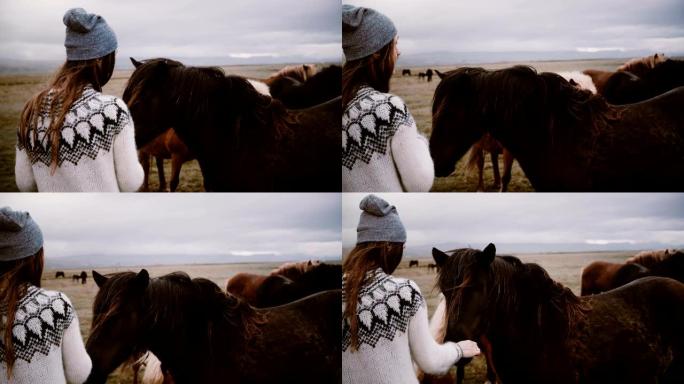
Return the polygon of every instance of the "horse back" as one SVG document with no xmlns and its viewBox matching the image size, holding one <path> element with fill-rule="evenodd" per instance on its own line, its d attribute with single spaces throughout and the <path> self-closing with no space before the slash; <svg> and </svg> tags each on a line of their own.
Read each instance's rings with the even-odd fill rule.
<svg viewBox="0 0 684 384">
<path fill-rule="evenodd" d="M 589 308 L 585 319 L 574 329 L 569 342 L 581 377 L 589 377 L 607 382 L 638 383 L 652 381 L 654 376 L 665 377 L 668 370 L 681 371 L 684 355 L 684 285 L 672 279 L 659 277 L 645 277 L 606 293 L 581 298 Z"/>
</svg>

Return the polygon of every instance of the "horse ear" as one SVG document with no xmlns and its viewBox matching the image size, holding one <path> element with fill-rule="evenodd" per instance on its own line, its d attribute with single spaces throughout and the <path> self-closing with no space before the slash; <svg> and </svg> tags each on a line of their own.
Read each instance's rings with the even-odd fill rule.
<svg viewBox="0 0 684 384">
<path fill-rule="evenodd" d="M 483 264 L 489 265 L 494 259 L 496 255 L 496 249 L 494 244 L 492 243 L 491 243 L 487 245 L 479 256 L 480 260 Z"/>
<path fill-rule="evenodd" d="M 142 269 L 137 275 L 135 278 L 136 282 L 144 289 L 146 289 L 149 283 L 149 274 L 147 270 L 146 269 Z"/>
<path fill-rule="evenodd" d="M 108 278 L 102 275 L 96 271 L 94 270 L 92 270 L 92 274 L 97 286 L 100 288 L 108 281 Z"/>
<path fill-rule="evenodd" d="M 142 65 L 142 62 L 138 61 L 132 57 L 129 57 L 131 61 L 135 68 L 137 68 Z"/>
<path fill-rule="evenodd" d="M 432 255 L 437 265 L 441 267 L 446 261 L 449 257 L 449 255 L 438 249 L 433 247 L 432 250 Z"/>
</svg>

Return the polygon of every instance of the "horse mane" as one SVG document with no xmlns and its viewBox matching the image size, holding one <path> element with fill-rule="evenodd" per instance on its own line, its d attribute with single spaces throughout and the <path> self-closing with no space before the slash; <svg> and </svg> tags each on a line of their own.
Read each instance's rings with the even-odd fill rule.
<svg viewBox="0 0 684 384">
<path fill-rule="evenodd" d="M 230 329 L 237 330 L 231 334 L 238 337 L 237 343 L 245 343 L 259 333 L 259 326 L 263 321 L 260 315 L 245 301 L 224 291 L 215 283 L 205 278 L 196 278 L 192 279 L 184 272 L 174 272 L 152 280 L 146 292 L 149 302 L 149 315 L 155 325 L 174 331 L 183 332 L 188 325 L 182 321 L 190 316 L 206 321 L 207 340 L 212 341 L 212 335 Z"/>
<path fill-rule="evenodd" d="M 633 58 L 617 68 L 617 71 L 622 71 L 631 72 L 638 76 L 642 76 L 646 72 L 655 67 L 659 64 L 667 60 L 666 54 L 656 54 L 638 58 Z"/>
<path fill-rule="evenodd" d="M 253 135 L 261 135 L 265 133 L 241 128 L 246 127 L 273 125 L 275 132 L 274 136 L 277 141 L 288 131 L 292 122 L 286 109 L 281 102 L 257 91 L 247 79 L 236 75 L 226 75 L 221 67 L 188 67 L 177 61 L 161 58 L 144 61 L 134 72 L 130 78 L 123 97 L 131 108 L 142 96 L 142 92 L 152 84 L 157 85 L 167 83 L 166 96 L 175 106 L 184 109 L 183 117 L 192 127 L 208 120 L 215 121 L 217 117 L 210 111 L 218 111 L 222 113 L 225 120 L 231 122 L 234 138 L 230 144 L 239 147 L 240 142 Z"/>
<path fill-rule="evenodd" d="M 311 64 L 304 64 L 300 65 L 292 65 L 284 67 L 264 80 L 263 82 L 270 86 L 277 79 L 285 77 L 289 77 L 294 79 L 302 83 L 306 81 L 317 73 L 317 69 L 315 65 Z"/>
<path fill-rule="evenodd" d="M 496 256 L 489 266 L 489 271 L 491 279 L 494 283 L 487 299 L 490 306 L 496 308 L 499 314 L 503 311 L 503 316 L 512 315 L 520 311 L 520 307 L 531 305 L 536 315 L 536 321 L 533 325 L 538 333 L 562 340 L 566 337 L 571 329 L 584 318 L 588 307 L 568 288 L 553 280 L 542 267 L 534 263 L 524 263 L 516 256 Z M 447 311 L 447 318 L 453 314 L 458 315 L 458 307 L 463 288 L 471 284 L 472 277 L 469 273 L 478 261 L 475 256 L 481 251 L 467 248 L 455 250 L 447 263 L 458 263 L 450 268 L 447 264 L 439 270 L 438 277 L 438 283 L 440 287 L 449 287 L 453 281 L 461 281 L 460 285 L 451 288 L 458 295 L 450 301 Z"/>
<path fill-rule="evenodd" d="M 309 261 L 295 262 L 291 262 L 285 263 L 276 268 L 270 272 L 270 275 L 280 275 L 288 278 L 294 280 L 296 280 L 303 275 L 303 274 L 321 264 L 319 260 L 307 260 Z"/>
<path fill-rule="evenodd" d="M 663 250 L 656 250 L 642 251 L 633 256 L 629 258 L 624 262 L 627 264 L 639 264 L 647 268 L 651 269 L 656 265 L 670 258 L 675 255 L 679 251 L 672 249 L 665 249 Z"/>
</svg>

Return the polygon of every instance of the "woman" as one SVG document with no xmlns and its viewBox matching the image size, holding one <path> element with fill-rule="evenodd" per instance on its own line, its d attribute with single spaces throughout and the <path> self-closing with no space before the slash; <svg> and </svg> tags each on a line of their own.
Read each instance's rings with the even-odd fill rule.
<svg viewBox="0 0 684 384">
<path fill-rule="evenodd" d="M 419 134 L 414 120 L 407 107 L 399 97 L 388 93 L 390 81 L 398 55 L 396 29 L 390 18 L 372 9 L 343 5 L 343 49 L 346 61 L 343 68 L 342 91 L 343 114 L 342 121 L 342 191 L 411 192 L 425 192 L 430 190 L 434 177 L 434 169 L 427 140 Z"/>
<path fill-rule="evenodd" d="M 0 210 L 0 317 L 4 320 L 0 325 L 0 382 L 7 383 L 45 384 L 62 383 L 82 383 L 87 379 L 92 365 L 83 343 L 76 311 L 67 297 L 62 293 L 40 288 L 43 269 L 43 239 L 41 230 L 28 213 L 16 211 L 6 207 Z"/>
<path fill-rule="evenodd" d="M 65 43 L 67 59 L 47 89 L 43 90 L 28 101 L 21 115 L 16 152 L 15 177 L 18 188 L 22 191 L 70 192 L 75 191 L 135 191 L 141 186 L 144 176 L 142 167 L 139 163 L 135 143 L 133 122 L 127 107 L 123 101 L 116 97 L 102 94 L 102 88 L 112 77 L 115 62 L 116 36 L 101 16 L 88 13 L 80 7 L 66 12 L 63 19 L 66 29 Z"/>
<path fill-rule="evenodd" d="M 472 341 L 448 342 L 440 345 L 436 343 L 429 329 L 426 302 L 416 284 L 411 280 L 390 276 L 401 261 L 407 234 L 399 218 L 396 208 L 375 195 L 370 195 L 361 200 L 360 207 L 363 211 L 357 228 L 357 245 L 343 262 L 343 325 L 342 347 L 343 383 L 418 383 L 413 369 L 412 358 L 422 370 L 429 374 L 440 375 L 446 373 L 461 357 L 472 357 L 480 353 L 477 344 Z"/>
</svg>

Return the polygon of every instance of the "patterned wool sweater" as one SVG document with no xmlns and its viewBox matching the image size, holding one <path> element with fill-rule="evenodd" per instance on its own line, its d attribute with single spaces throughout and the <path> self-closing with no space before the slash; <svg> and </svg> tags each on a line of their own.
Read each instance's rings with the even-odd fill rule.
<svg viewBox="0 0 684 384">
<path fill-rule="evenodd" d="M 369 272 L 368 282 L 361 290 L 357 304 L 357 312 L 359 328 L 359 349 L 353 352 L 350 347 L 351 339 L 348 320 L 343 318 L 342 329 L 342 362 L 343 382 L 356 384 L 409 383 L 414 384 L 418 382 L 413 366 L 413 360 L 425 372 L 431 374 L 443 374 L 462 357 L 461 349 L 454 343 L 437 344 L 430 332 L 426 304 L 417 285 L 413 281 L 388 275 L 379 269 Z M 343 311 L 347 300 L 343 295 Z"/>
<path fill-rule="evenodd" d="M 414 120 L 403 101 L 397 96 L 379 92 L 369 87 L 361 87 L 354 98 L 344 110 L 342 120 L 342 191 L 357 192 L 427 192 L 432 187 L 434 176 L 434 168 L 426 139 L 418 133 Z"/>
<path fill-rule="evenodd" d="M 71 107 L 65 118 L 61 133 L 59 152 L 57 158 L 57 167 L 53 175 L 50 170 L 52 150 L 49 137 L 46 133 L 50 123 L 47 107 L 51 96 L 46 97 L 37 125 L 31 128 L 28 146 L 21 145 L 21 140 L 17 140 L 15 172 L 17 186 L 21 191 L 62 192 L 101 192 L 136 191 L 142 184 L 144 173 L 138 159 L 134 135 L 134 125 L 126 104 L 119 98 L 102 94 L 87 86 L 82 95 Z"/>
<path fill-rule="evenodd" d="M 87 378 L 91 370 L 92 364 L 83 344 L 76 312 L 68 298 L 60 292 L 50 291 L 33 286 L 29 286 L 27 293 L 19 302 L 12 330 L 14 350 L 16 359 L 9 384 L 34 384 L 83 383 Z M 0 339 L 0 382 L 7 382 L 7 365 L 5 359 L 5 346 Z M 6 321 L 6 314 L 2 313 L 2 329 Z"/>
</svg>

